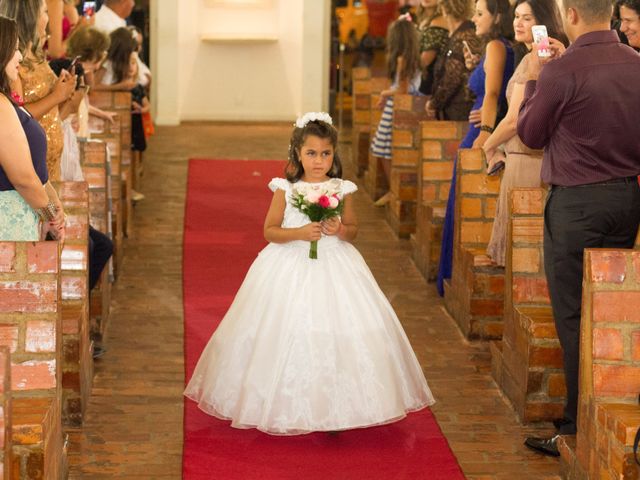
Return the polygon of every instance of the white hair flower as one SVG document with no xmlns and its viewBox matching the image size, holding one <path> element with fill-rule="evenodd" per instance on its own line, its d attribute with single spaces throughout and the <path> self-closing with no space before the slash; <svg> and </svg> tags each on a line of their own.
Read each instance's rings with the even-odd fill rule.
<svg viewBox="0 0 640 480">
<path fill-rule="evenodd" d="M 321 121 L 332 125 L 332 118 L 328 113 L 324 112 L 307 112 L 302 116 L 297 119 L 294 125 L 298 128 L 304 128 L 309 122 L 314 121 Z"/>
</svg>

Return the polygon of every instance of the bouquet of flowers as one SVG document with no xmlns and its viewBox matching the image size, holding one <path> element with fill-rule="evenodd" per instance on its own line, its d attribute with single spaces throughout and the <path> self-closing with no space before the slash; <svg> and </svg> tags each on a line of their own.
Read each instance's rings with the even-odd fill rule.
<svg viewBox="0 0 640 480">
<path fill-rule="evenodd" d="M 343 206 L 343 202 L 339 196 L 340 190 L 339 182 L 333 182 L 329 181 L 321 184 L 305 184 L 294 188 L 292 192 L 292 204 L 301 212 L 306 215 L 313 222 L 319 222 L 325 219 L 337 216 L 341 214 Z M 312 241 L 310 247 L 309 258 L 313 259 L 317 259 L 317 241 Z"/>
</svg>

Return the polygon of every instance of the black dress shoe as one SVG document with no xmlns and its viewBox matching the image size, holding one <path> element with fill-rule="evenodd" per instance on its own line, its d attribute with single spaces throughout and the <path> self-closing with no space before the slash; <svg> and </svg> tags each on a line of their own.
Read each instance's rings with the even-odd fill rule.
<svg viewBox="0 0 640 480">
<path fill-rule="evenodd" d="M 559 438 L 559 435 L 556 435 L 550 438 L 545 438 L 529 437 L 525 440 L 524 444 L 529 448 L 539 453 L 550 456 L 558 457 L 560 454 L 557 446 L 557 442 Z"/>
</svg>

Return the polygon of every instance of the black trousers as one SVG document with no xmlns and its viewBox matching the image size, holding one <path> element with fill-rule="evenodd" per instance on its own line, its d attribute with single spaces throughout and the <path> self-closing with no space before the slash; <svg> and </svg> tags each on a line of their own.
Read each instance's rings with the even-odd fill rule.
<svg viewBox="0 0 640 480">
<path fill-rule="evenodd" d="M 94 288 L 97 283 L 104 268 L 113 252 L 113 244 L 108 236 L 90 226 L 89 229 L 89 286 L 90 290 Z"/>
<path fill-rule="evenodd" d="M 634 176 L 617 183 L 594 184 L 574 187 L 552 187 L 548 195 L 544 215 L 544 263 L 557 333 L 562 347 L 567 395 L 564 415 L 566 423 L 559 431 L 563 434 L 575 434 L 577 422 L 580 329 L 583 269 L 583 253 L 585 248 L 633 248 L 640 221 L 640 188 Z"/>
</svg>

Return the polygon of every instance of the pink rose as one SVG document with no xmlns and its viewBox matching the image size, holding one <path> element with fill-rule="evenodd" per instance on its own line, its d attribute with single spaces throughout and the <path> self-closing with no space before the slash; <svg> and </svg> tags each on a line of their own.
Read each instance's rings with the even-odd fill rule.
<svg viewBox="0 0 640 480">
<path fill-rule="evenodd" d="M 328 196 L 324 195 L 323 195 L 321 196 L 320 196 L 317 203 L 323 208 L 328 208 L 330 205 L 330 200 Z"/>
<path fill-rule="evenodd" d="M 315 190 L 311 190 L 306 194 L 305 198 L 310 204 L 318 203 L 319 198 L 321 197 L 321 193 L 319 191 Z"/>
<path fill-rule="evenodd" d="M 335 209 L 339 204 L 339 199 L 337 198 L 338 197 L 334 195 L 329 198 L 329 206 L 333 209 Z"/>
</svg>

